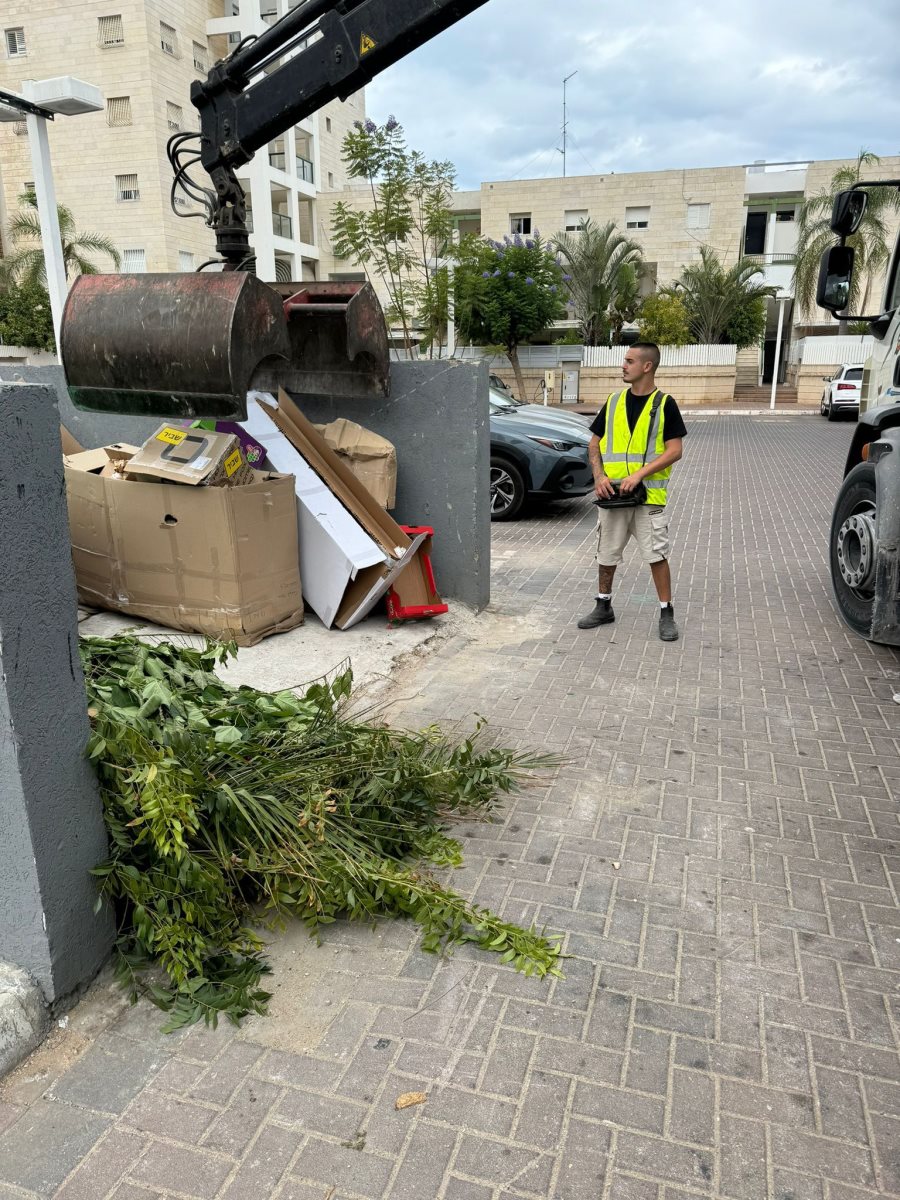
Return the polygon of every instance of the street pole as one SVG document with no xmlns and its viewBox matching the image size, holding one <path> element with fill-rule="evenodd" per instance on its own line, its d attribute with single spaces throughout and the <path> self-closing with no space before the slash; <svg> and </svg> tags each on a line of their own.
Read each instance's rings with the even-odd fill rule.
<svg viewBox="0 0 900 1200">
<path fill-rule="evenodd" d="M 776 404 L 776 394 L 781 353 L 784 312 L 787 297 L 779 297 L 779 310 L 773 368 L 770 404 L 770 409 L 774 411 Z"/>
<path fill-rule="evenodd" d="M 448 313 L 447 336 L 447 358 L 454 358 L 456 345 L 455 298 L 455 259 L 453 253 L 458 237 L 458 230 L 454 229 L 451 233 L 451 255 L 447 262 L 448 278 Z"/>
<path fill-rule="evenodd" d="M 566 178 L 567 168 L 567 82 L 579 72 L 575 71 L 563 79 L 563 124 L 562 131 L 563 137 L 562 146 L 563 168 L 563 177 Z"/>
</svg>

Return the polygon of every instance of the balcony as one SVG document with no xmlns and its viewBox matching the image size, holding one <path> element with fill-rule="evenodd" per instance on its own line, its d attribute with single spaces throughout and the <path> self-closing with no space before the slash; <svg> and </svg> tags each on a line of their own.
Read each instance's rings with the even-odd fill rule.
<svg viewBox="0 0 900 1200">
<path fill-rule="evenodd" d="M 295 159 L 295 167 L 298 178 L 311 185 L 315 184 L 314 173 L 314 165 L 310 160 L 298 155 Z"/>
<path fill-rule="evenodd" d="M 789 253 L 771 253 L 767 254 L 752 254 L 745 256 L 762 268 L 765 285 L 776 287 L 780 294 L 793 295 L 794 255 Z"/>
<path fill-rule="evenodd" d="M 291 239 L 293 235 L 293 230 L 291 217 L 285 214 L 272 212 L 273 232 L 276 235 L 287 239 Z"/>
<path fill-rule="evenodd" d="M 286 171 L 286 156 L 284 151 L 269 151 L 268 157 L 270 166 L 281 171 Z"/>
</svg>

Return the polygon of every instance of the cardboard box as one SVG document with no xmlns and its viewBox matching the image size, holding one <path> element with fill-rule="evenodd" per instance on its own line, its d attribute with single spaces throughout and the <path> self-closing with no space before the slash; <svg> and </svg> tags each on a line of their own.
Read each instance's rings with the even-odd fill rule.
<svg viewBox="0 0 900 1200">
<path fill-rule="evenodd" d="M 63 455 L 68 455 L 81 452 L 84 448 L 64 425 L 60 425 L 60 431 Z"/>
<path fill-rule="evenodd" d="M 111 461 L 112 447 L 70 456 L 64 460 L 71 537 L 79 600 L 89 606 L 128 613 L 162 625 L 248 645 L 302 623 L 303 611 L 299 570 L 294 480 L 288 476 L 257 473 L 253 482 L 241 487 L 193 487 L 109 477 L 102 473 Z"/>
<path fill-rule="evenodd" d="M 248 465 L 258 470 L 264 469 L 265 463 L 265 450 L 256 440 L 251 437 L 241 425 L 236 422 L 229 422 L 202 419 L 198 420 L 177 420 L 171 423 L 180 428 L 191 429 L 202 429 L 216 432 L 233 434 L 240 442 L 245 460 Z"/>
<path fill-rule="evenodd" d="M 246 463 L 237 436 L 199 429 L 183 429 L 172 423 L 161 426 L 144 444 L 131 460 L 128 472 L 133 479 L 154 480 L 198 486 L 232 486 L 248 484 L 253 481 L 253 470 Z"/>
<path fill-rule="evenodd" d="M 374 498 L 281 389 L 277 401 L 270 393 L 249 393 L 247 430 L 265 446 L 268 459 L 275 469 L 295 475 L 297 496 L 301 567 L 306 601 L 327 627 L 350 628 L 369 613 L 414 555 L 425 535 L 411 539 Z"/>
<path fill-rule="evenodd" d="M 346 462 L 353 473 L 381 506 L 386 509 L 392 509 L 396 503 L 397 461 L 396 449 L 391 442 L 356 423 L 344 418 L 340 418 L 328 424 L 314 426 L 334 452 Z"/>
<path fill-rule="evenodd" d="M 405 532 L 412 537 L 422 534 L 425 540 L 420 544 L 413 559 L 393 583 L 387 594 L 387 610 L 390 620 L 422 619 L 445 614 L 450 610 L 437 591 L 431 560 L 434 528 L 423 526 L 402 526 Z"/>
</svg>

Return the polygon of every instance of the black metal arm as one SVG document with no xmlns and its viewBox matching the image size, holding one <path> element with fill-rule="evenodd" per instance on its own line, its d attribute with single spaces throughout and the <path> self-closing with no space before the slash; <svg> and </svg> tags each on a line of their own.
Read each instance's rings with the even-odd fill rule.
<svg viewBox="0 0 900 1200">
<path fill-rule="evenodd" d="M 259 37 L 242 44 L 233 55 L 212 67 L 206 80 L 193 83 L 190 97 L 201 117 L 201 163 L 210 176 L 216 193 L 215 222 L 218 251 L 230 269 L 238 269 L 250 259 L 244 193 L 234 173 L 258 150 L 336 97 L 345 98 L 361 88 L 379 73 L 487 2 L 483 0 L 306 0 Z"/>
</svg>

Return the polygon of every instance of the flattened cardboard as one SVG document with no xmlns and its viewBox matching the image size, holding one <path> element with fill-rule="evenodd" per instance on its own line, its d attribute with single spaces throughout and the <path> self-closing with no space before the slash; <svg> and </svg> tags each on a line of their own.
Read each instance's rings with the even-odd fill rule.
<svg viewBox="0 0 900 1200">
<path fill-rule="evenodd" d="M 296 479 L 301 567 L 306 601 L 327 627 L 350 628 L 368 614 L 412 556 L 423 537 L 412 541 L 375 500 L 282 390 L 277 401 L 269 393 L 249 393 L 247 431 L 265 446 L 268 459 L 276 470 L 292 473 Z"/>
<path fill-rule="evenodd" d="M 132 614 L 165 626 L 247 645 L 302 623 L 303 615 L 297 544 L 294 481 L 289 477 L 257 473 L 254 483 L 234 488 L 186 487 L 174 484 L 105 478 L 99 456 L 109 463 L 106 449 L 70 456 L 65 463 L 71 539 L 80 602 L 89 606 Z"/>
<path fill-rule="evenodd" d="M 396 504 L 397 459 L 396 449 L 391 442 L 360 425 L 345 418 L 339 418 L 328 424 L 314 426 L 334 452 L 346 462 L 352 472 L 382 507 L 389 510 Z"/>
<path fill-rule="evenodd" d="M 239 440 L 232 434 L 223 434 L 201 429 L 185 429 L 170 421 L 160 426 L 133 457 L 129 467 L 129 476 L 137 481 L 151 479 L 196 486 L 235 486 L 249 484 L 253 479 L 253 472 L 244 459 Z"/>
</svg>

